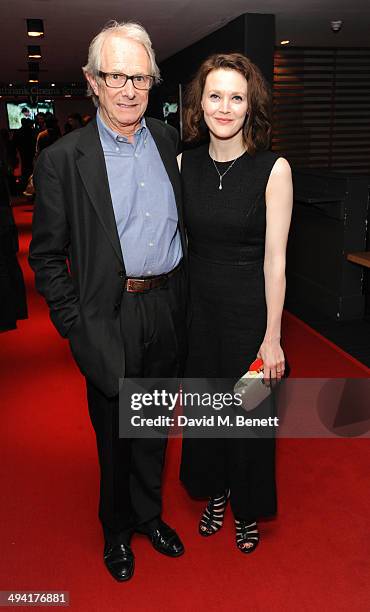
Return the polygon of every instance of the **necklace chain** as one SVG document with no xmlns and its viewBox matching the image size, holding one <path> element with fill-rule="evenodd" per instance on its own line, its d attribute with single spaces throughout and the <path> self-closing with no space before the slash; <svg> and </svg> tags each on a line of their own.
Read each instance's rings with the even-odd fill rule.
<svg viewBox="0 0 370 612">
<path fill-rule="evenodd" d="M 223 178 L 229 171 L 233 166 L 235 163 L 242 155 L 233 160 L 227 168 L 223 173 L 220 173 L 215 161 L 213 158 L 211 158 L 214 166 L 216 170 L 219 177 L 219 185 L 218 189 L 221 190 L 223 189 L 222 184 L 222 180 Z"/>
</svg>

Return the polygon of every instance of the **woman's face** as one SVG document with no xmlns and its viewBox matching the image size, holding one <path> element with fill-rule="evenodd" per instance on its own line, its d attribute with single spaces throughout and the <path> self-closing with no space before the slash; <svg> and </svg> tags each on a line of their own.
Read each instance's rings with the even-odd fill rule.
<svg viewBox="0 0 370 612">
<path fill-rule="evenodd" d="M 242 137 L 242 132 L 248 110 L 247 93 L 248 84 L 244 76 L 236 70 L 219 68 L 211 71 L 207 76 L 203 92 L 201 103 L 204 115 L 204 119 L 209 129 L 211 134 L 220 139 L 226 140 L 238 136 Z"/>
</svg>

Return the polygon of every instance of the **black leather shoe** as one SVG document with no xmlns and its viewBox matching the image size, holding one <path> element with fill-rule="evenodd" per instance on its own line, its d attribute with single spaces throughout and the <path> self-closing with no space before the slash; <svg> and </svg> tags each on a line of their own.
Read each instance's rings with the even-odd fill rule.
<svg viewBox="0 0 370 612">
<path fill-rule="evenodd" d="M 159 552 L 168 556 L 177 557 L 184 553 L 184 547 L 179 537 L 175 531 L 160 519 L 149 522 L 137 530 L 141 533 L 148 536 L 154 548 Z"/>
<path fill-rule="evenodd" d="M 125 544 L 112 544 L 106 543 L 104 550 L 104 561 L 107 568 L 110 573 L 116 580 L 121 582 L 129 580 L 132 576 L 134 572 L 134 555 L 129 545 Z"/>
</svg>

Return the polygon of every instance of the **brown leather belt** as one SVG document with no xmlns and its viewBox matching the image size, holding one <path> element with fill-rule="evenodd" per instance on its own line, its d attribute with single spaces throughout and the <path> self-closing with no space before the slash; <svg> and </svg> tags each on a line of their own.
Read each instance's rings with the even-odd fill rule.
<svg viewBox="0 0 370 612">
<path fill-rule="evenodd" d="M 152 289 L 159 288 L 164 285 L 168 279 L 172 276 L 181 268 L 182 262 L 180 262 L 174 269 L 167 273 L 162 275 L 140 278 L 126 278 L 124 285 L 124 289 L 129 292 L 137 293 L 140 292 L 144 292 Z"/>
</svg>

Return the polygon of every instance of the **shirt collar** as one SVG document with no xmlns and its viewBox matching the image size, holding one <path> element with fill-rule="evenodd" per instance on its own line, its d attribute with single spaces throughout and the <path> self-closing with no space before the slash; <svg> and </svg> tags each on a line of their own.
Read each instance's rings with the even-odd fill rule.
<svg viewBox="0 0 370 612">
<path fill-rule="evenodd" d="M 99 134 L 101 139 L 104 144 L 117 146 L 117 142 L 128 142 L 127 138 L 123 136 L 109 128 L 103 120 L 98 109 L 96 116 Z M 143 116 L 140 122 L 140 127 L 135 131 L 134 135 L 139 139 L 144 135 L 147 128 L 146 122 Z"/>
</svg>

